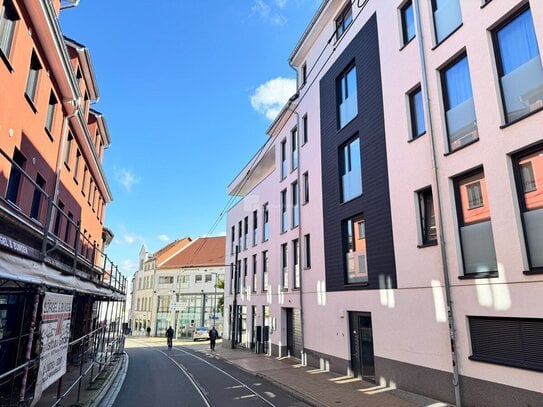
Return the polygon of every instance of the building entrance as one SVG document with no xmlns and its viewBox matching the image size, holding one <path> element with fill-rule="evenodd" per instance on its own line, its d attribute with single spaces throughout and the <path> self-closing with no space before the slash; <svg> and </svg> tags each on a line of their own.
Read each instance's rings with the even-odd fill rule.
<svg viewBox="0 0 543 407">
<path fill-rule="evenodd" d="M 375 383 L 375 367 L 373 345 L 371 313 L 349 312 L 350 336 L 351 358 L 351 367 L 355 376 L 361 377 L 363 380 Z"/>
</svg>

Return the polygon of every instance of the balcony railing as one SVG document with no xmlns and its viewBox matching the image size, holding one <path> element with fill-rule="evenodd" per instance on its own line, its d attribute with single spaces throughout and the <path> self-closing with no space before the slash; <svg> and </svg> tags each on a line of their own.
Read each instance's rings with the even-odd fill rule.
<svg viewBox="0 0 543 407">
<path fill-rule="evenodd" d="M 434 13 L 434 20 L 436 36 L 436 42 L 439 43 L 452 33 L 455 29 L 459 27 L 462 22 L 459 0 L 449 0 L 447 1 L 441 2 L 442 4 Z"/>
<path fill-rule="evenodd" d="M 14 181 L 6 180 L 12 195 L 8 199 L 0 196 L 0 210 L 17 231 L 17 236 L 10 236 L 25 245 L 32 247 L 39 255 L 39 260 L 50 264 L 66 273 L 71 273 L 85 279 L 95 282 L 124 294 L 127 288 L 127 279 L 119 272 L 118 268 L 98 246 L 98 245 L 82 232 L 80 223 L 74 220 L 72 214 L 64 211 L 43 188 L 38 185 L 23 168 L 11 159 L 4 151 L 0 148 L 0 162 L 5 174 L 10 178 L 12 173 L 17 174 Z"/>
</svg>

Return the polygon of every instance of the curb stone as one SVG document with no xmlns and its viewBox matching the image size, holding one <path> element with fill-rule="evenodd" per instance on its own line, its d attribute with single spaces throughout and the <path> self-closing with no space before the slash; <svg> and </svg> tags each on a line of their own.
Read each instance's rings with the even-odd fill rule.
<svg viewBox="0 0 543 407">
<path fill-rule="evenodd" d="M 112 371 L 110 371 L 104 383 L 99 391 L 92 401 L 87 405 L 91 407 L 111 406 L 114 402 L 120 388 L 125 379 L 128 366 L 128 356 L 124 351 L 120 356 Z M 113 386 L 114 390 L 111 394 L 108 394 Z"/>
</svg>

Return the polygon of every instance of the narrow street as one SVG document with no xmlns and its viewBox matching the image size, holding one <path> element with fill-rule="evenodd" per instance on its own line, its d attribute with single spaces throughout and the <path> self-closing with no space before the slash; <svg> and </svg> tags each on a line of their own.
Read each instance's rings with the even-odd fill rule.
<svg viewBox="0 0 543 407">
<path fill-rule="evenodd" d="M 129 338 L 126 343 L 126 349 L 129 359 L 127 375 L 114 404 L 115 407 L 134 406 L 173 406 L 177 405 L 206 406 L 300 406 L 306 405 L 265 380 L 246 372 L 220 359 L 209 352 L 201 353 L 202 349 L 208 349 L 210 342 L 176 342 L 170 351 L 164 342 L 157 342 L 156 338 Z M 220 345 L 215 352 L 220 353 Z"/>
</svg>

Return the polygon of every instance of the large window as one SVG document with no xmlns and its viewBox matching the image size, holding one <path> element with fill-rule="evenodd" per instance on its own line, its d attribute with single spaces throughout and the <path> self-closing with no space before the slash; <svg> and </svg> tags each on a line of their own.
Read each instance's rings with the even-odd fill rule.
<svg viewBox="0 0 543 407">
<path fill-rule="evenodd" d="M 304 234 L 304 266 L 307 270 L 311 268 L 311 245 L 310 234 L 306 234 L 305 236 Z"/>
<path fill-rule="evenodd" d="M 268 283 L 269 285 L 268 276 L 269 264 L 268 251 L 263 251 L 262 254 L 262 291 L 265 291 L 264 292 L 268 290 Z"/>
<path fill-rule="evenodd" d="M 305 172 L 303 175 L 303 204 L 305 204 L 309 202 L 309 176 L 308 172 Z"/>
<path fill-rule="evenodd" d="M 432 6 L 434 21 L 436 40 L 437 44 L 441 42 L 451 34 L 462 24 L 462 20 L 459 0 L 432 0 Z"/>
<path fill-rule="evenodd" d="M 42 67 L 36 54 L 33 52 L 32 54 L 27 82 L 25 92 L 26 95 L 34 104 L 36 95 L 39 73 Z"/>
<path fill-rule="evenodd" d="M 40 220 L 40 212 L 42 199 L 45 199 L 45 188 L 46 182 L 44 178 L 38 173 L 36 177 L 36 182 L 34 190 L 31 208 L 30 217 L 37 220 Z"/>
<path fill-rule="evenodd" d="M 57 100 L 53 92 L 51 90 L 48 107 L 46 115 L 45 128 L 47 132 L 50 136 L 52 136 L 53 128 L 53 122 L 55 109 L 57 102 Z"/>
<path fill-rule="evenodd" d="M 292 211 L 292 226 L 293 228 L 298 226 L 299 224 L 299 203 L 298 182 L 296 181 L 291 184 Z"/>
<path fill-rule="evenodd" d="M 346 280 L 348 284 L 357 283 L 364 283 L 368 281 L 368 276 L 366 254 L 366 243 L 365 222 L 363 216 L 357 216 L 343 222 L 343 230 L 345 253 L 345 262 Z"/>
<path fill-rule="evenodd" d="M 298 131 L 296 127 L 291 131 L 291 170 L 295 170 L 298 166 Z"/>
<path fill-rule="evenodd" d="M 357 97 L 357 90 L 356 67 L 353 65 L 348 68 L 337 80 L 337 99 L 338 115 L 339 119 L 338 124 L 338 128 L 342 128 L 353 119 L 358 114 Z"/>
<path fill-rule="evenodd" d="M 262 225 L 263 231 L 263 241 L 267 241 L 269 238 L 269 218 L 268 203 L 264 203 L 262 212 L 263 222 L 263 227 Z"/>
<path fill-rule="evenodd" d="M 532 269 L 543 268 L 543 147 L 539 146 L 535 148 L 514 157 L 514 162 L 516 169 L 517 192 L 521 211 L 525 237 L 530 267 Z"/>
<path fill-rule="evenodd" d="M 411 138 L 413 139 L 418 137 L 422 135 L 426 132 L 424 112 L 422 93 L 421 89 L 422 88 L 418 87 L 408 95 L 409 103 L 410 116 L 411 132 Z"/>
<path fill-rule="evenodd" d="M 255 209 L 255 211 L 253 211 L 253 218 L 252 222 L 253 228 L 253 246 L 256 246 L 258 243 L 258 213 Z"/>
<path fill-rule="evenodd" d="M 252 280 L 252 292 L 256 292 L 257 282 L 257 256 L 255 253 L 252 257 L 252 275 L 253 273 Z"/>
<path fill-rule="evenodd" d="M 292 241 L 292 249 L 293 263 L 292 261 L 293 267 L 294 278 L 293 287 L 296 288 L 300 288 L 300 248 L 299 241 L 300 240 L 296 239 Z"/>
<path fill-rule="evenodd" d="M 339 15 L 336 19 L 336 39 L 339 39 L 353 20 L 352 13 L 351 2 L 349 1 L 346 6 Z"/>
<path fill-rule="evenodd" d="M 462 253 L 463 257 L 464 271 L 465 275 L 476 275 L 482 273 L 497 272 L 497 263 L 494 245 L 490 212 L 490 208 L 486 188 L 486 181 L 482 170 L 478 170 L 455 180 L 456 187 L 458 214 Z"/>
<path fill-rule="evenodd" d="M 2 5 L 0 9 L 0 51 L 5 57 L 9 59 L 14 35 L 16 22 L 19 18 L 13 5 L 11 0 L 5 0 Z"/>
<path fill-rule="evenodd" d="M 281 231 L 282 233 L 287 231 L 288 226 L 288 222 L 287 201 L 287 191 L 286 189 L 282 191 L 281 192 L 280 198 L 281 210 Z"/>
<path fill-rule="evenodd" d="M 432 188 L 427 188 L 418 192 L 419 208 L 420 228 L 422 244 L 424 245 L 436 243 L 437 239 L 436 226 L 432 192 Z"/>
<path fill-rule="evenodd" d="M 22 185 L 22 174 L 21 170 L 25 171 L 24 170 L 26 159 L 18 149 L 14 149 L 13 160 L 14 164 L 12 164 L 9 177 L 6 195 L 6 199 L 12 203 L 17 204 L 21 183 Z"/>
<path fill-rule="evenodd" d="M 543 371 L 543 346 L 541 346 L 541 340 L 543 333 L 543 319 L 537 318 L 513 318 L 468 316 L 471 349 L 472 355 L 468 358 L 472 360 L 538 371 Z"/>
<path fill-rule="evenodd" d="M 443 90 L 447 130 L 450 150 L 455 150 L 479 138 L 478 137 L 474 104 L 467 56 L 464 55 L 442 70 L 441 74 Z"/>
<path fill-rule="evenodd" d="M 248 227 L 249 229 L 248 221 L 248 217 L 245 217 L 243 223 L 243 246 L 244 250 L 247 250 L 248 248 Z"/>
<path fill-rule="evenodd" d="M 283 140 L 280 145 L 280 149 L 281 167 L 281 179 L 284 179 L 287 175 L 287 151 L 286 140 Z"/>
<path fill-rule="evenodd" d="M 281 245 L 281 288 L 284 289 L 288 289 L 289 286 L 288 281 L 288 245 L 289 244 L 285 243 Z"/>
<path fill-rule="evenodd" d="M 400 10 L 402 27 L 402 34 L 403 44 L 405 45 L 415 37 L 415 31 L 414 14 L 413 5 L 411 0 L 408 0 L 403 6 Z"/>
<path fill-rule="evenodd" d="M 494 35 L 498 60 L 498 69 L 506 118 L 507 122 L 513 121 L 535 110 L 543 108 L 543 68 L 541 63 L 539 50 L 530 9 L 526 9 L 498 29 Z"/>
<path fill-rule="evenodd" d="M 355 139 L 340 147 L 340 155 L 341 189 L 341 202 L 345 202 L 361 195 L 362 193 L 362 176 L 361 161 L 360 142 L 359 138 L 355 138 Z"/>
</svg>

